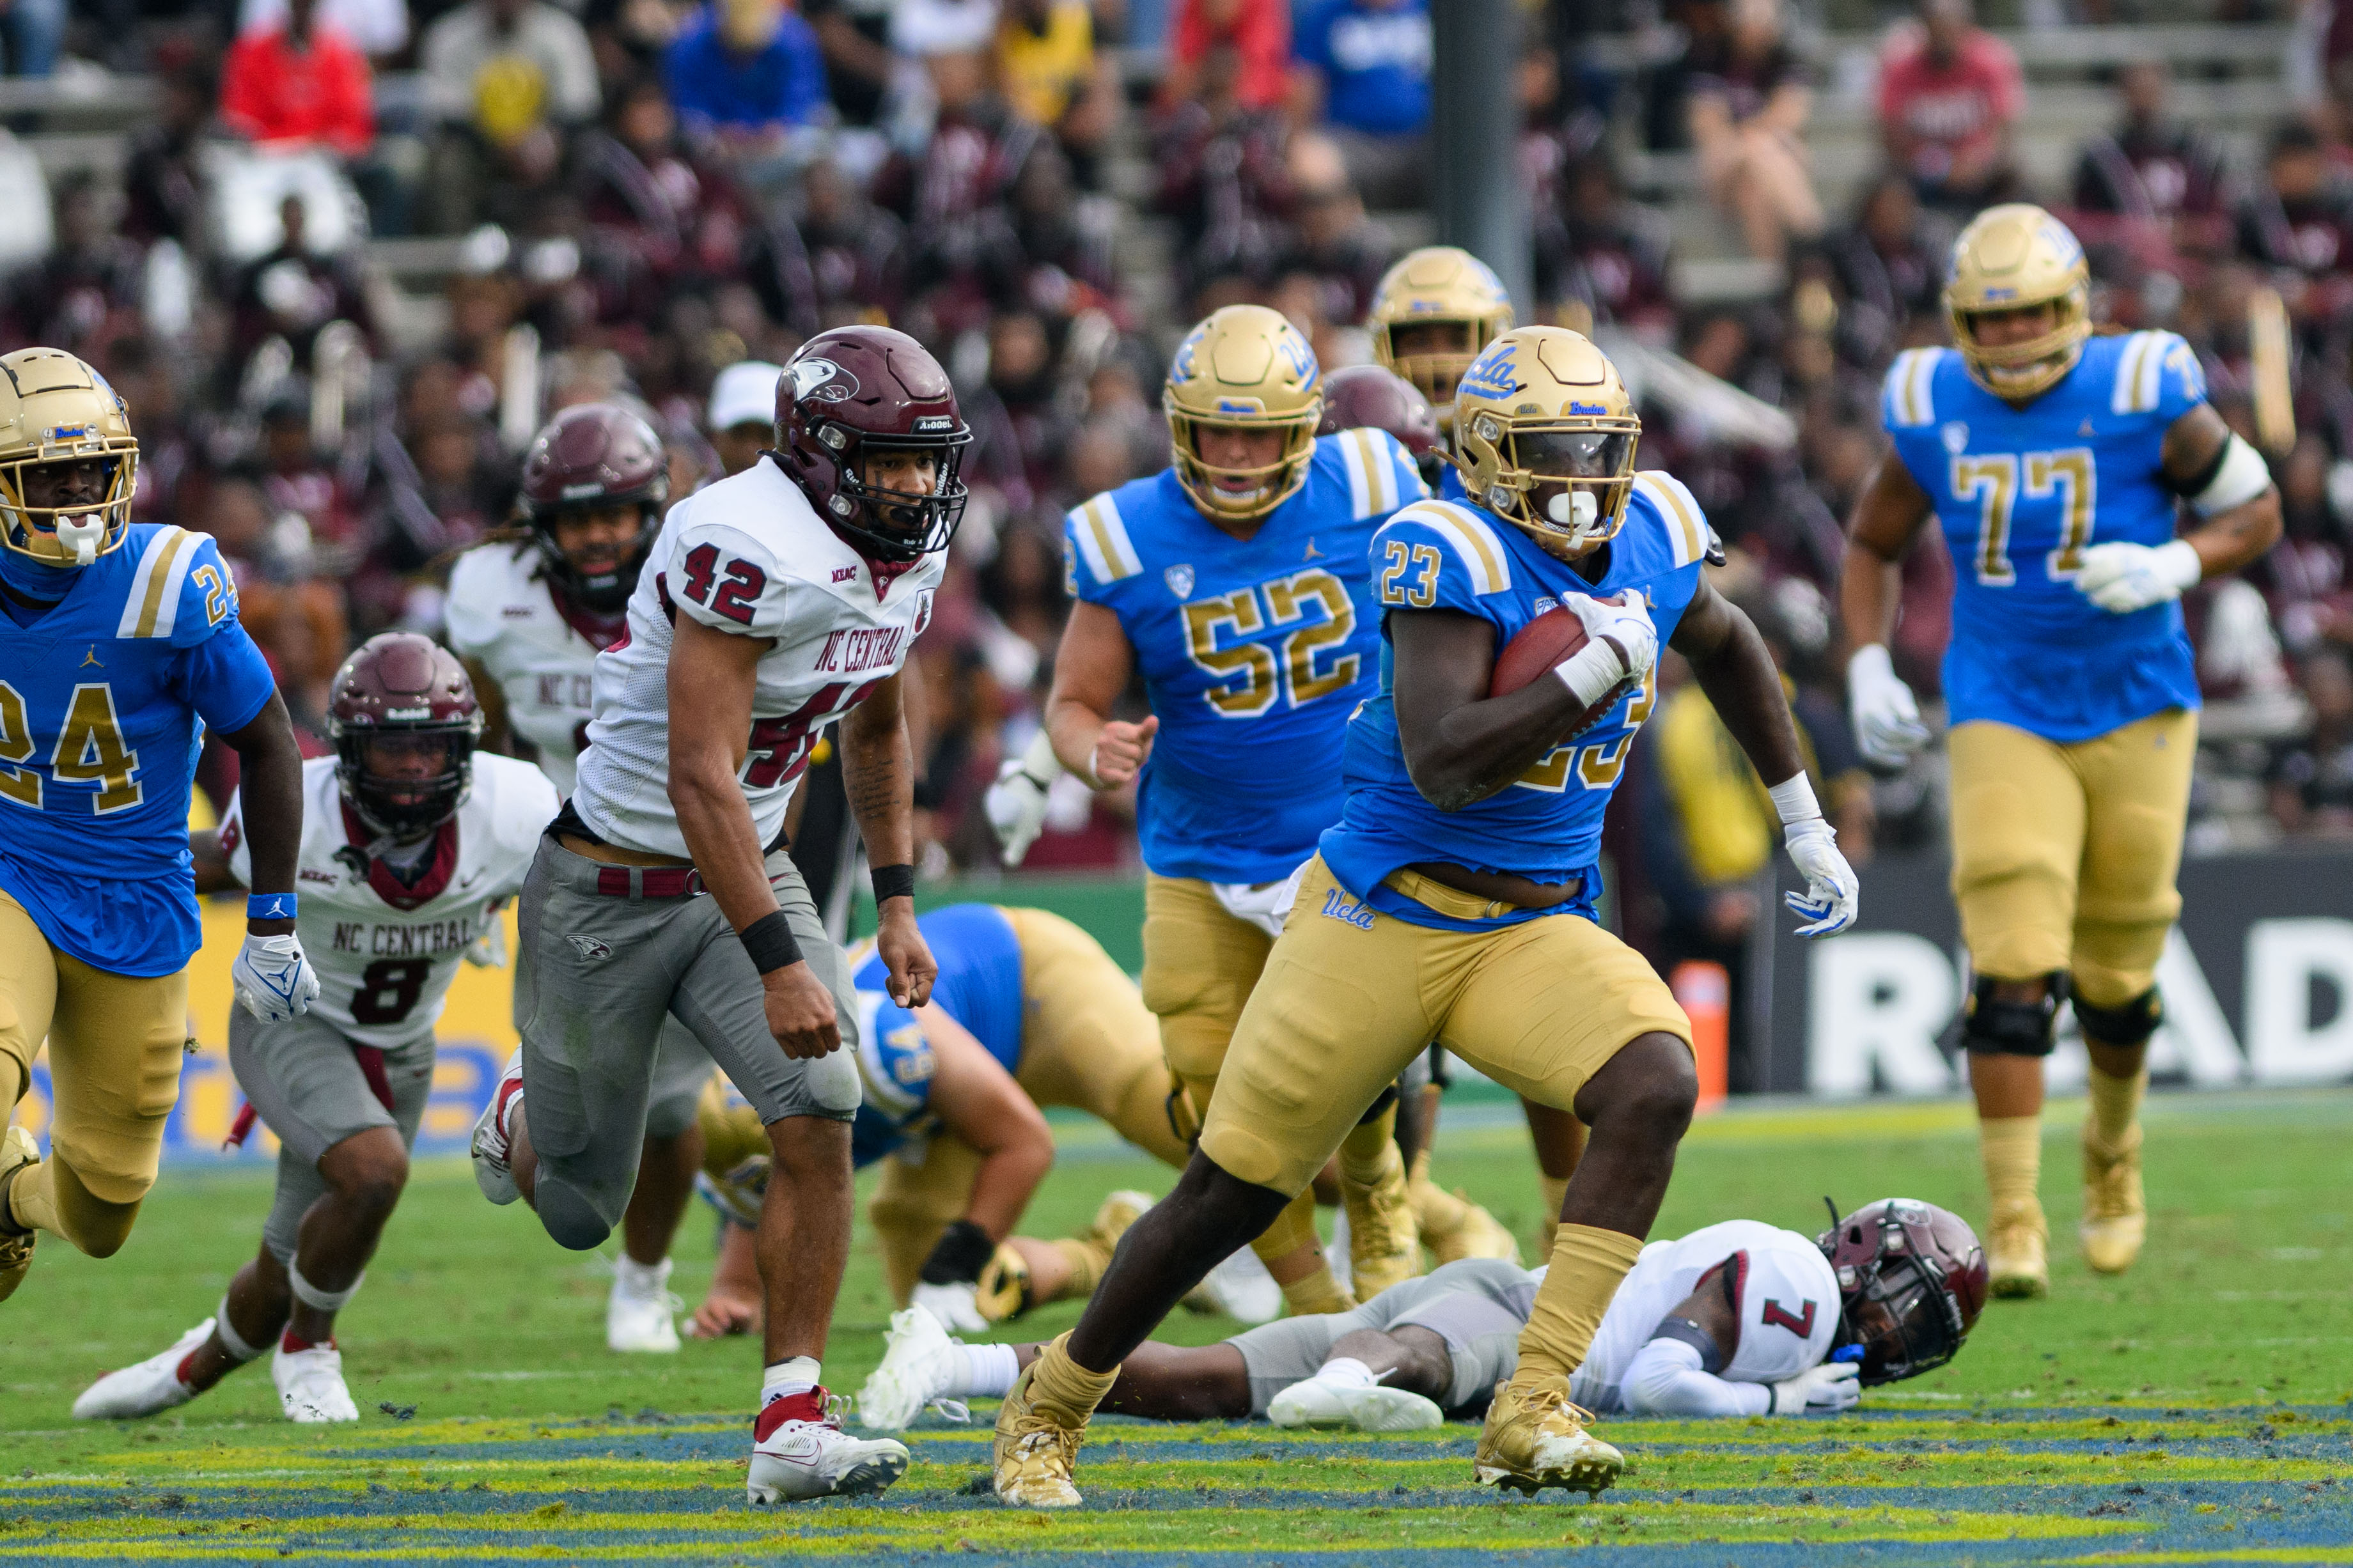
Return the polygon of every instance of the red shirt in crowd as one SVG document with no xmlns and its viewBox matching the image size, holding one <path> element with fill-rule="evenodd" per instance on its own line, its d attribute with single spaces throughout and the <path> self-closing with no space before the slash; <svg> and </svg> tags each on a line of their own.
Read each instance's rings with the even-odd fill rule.
<svg viewBox="0 0 2353 1568">
<path fill-rule="evenodd" d="M 1905 173 L 1919 180 L 1941 184 L 1957 165 L 1980 166 L 2005 126 L 2024 110 L 2024 83 L 2017 56 L 2006 42 L 1978 28 L 1967 33 L 1951 59 L 1939 63 L 1929 57 L 1924 34 L 1915 29 L 1894 38 L 1881 62 L 1878 114 L 1908 161 Z"/>
<path fill-rule="evenodd" d="M 1234 94 L 1241 108 L 1256 110 L 1281 107 L 1288 92 L 1290 53 L 1290 12 L 1283 0 L 1179 0 L 1171 34 L 1174 57 L 1185 68 L 1197 68 L 1213 47 L 1225 43 L 1236 49 L 1240 68 Z"/>
<path fill-rule="evenodd" d="M 259 142 L 321 142 L 347 155 L 364 152 L 373 141 L 371 79 L 367 61 L 351 43 L 332 28 L 313 24 L 307 47 L 294 45 L 284 27 L 243 35 L 230 50 L 224 69 L 221 109 L 229 128 Z"/>
</svg>

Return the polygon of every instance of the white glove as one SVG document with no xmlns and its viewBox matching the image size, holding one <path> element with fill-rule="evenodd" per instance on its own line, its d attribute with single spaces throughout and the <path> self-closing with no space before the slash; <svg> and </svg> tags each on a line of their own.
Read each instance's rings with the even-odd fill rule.
<svg viewBox="0 0 2353 1568">
<path fill-rule="evenodd" d="M 917 1282 L 912 1295 L 912 1303 L 925 1309 L 952 1332 L 979 1333 L 987 1331 L 990 1326 L 976 1306 L 975 1282 L 962 1282 L 938 1285 Z"/>
<path fill-rule="evenodd" d="M 2083 552 L 2083 563 L 2074 585 L 2101 609 L 2122 616 L 2173 600 L 2200 581 L 2204 566 L 2194 547 L 2186 539 L 2154 547 L 2126 542 L 2093 545 Z"/>
<path fill-rule="evenodd" d="M 1874 643 L 1859 647 L 1848 665 L 1851 718 L 1859 749 L 1867 761 L 1883 769 L 1900 769 L 1930 738 L 1921 722 L 1917 704 L 1911 690 L 1894 673 L 1885 646 Z"/>
<path fill-rule="evenodd" d="M 1556 674 L 1584 704 L 1593 704 L 1626 680 L 1640 680 L 1654 665 L 1659 643 L 1647 604 L 1639 594 L 1629 594 L 1623 605 L 1612 604 L 1580 594 L 1564 595 L 1562 603 L 1583 625 L 1589 639 L 1586 647 L 1554 668 Z"/>
<path fill-rule="evenodd" d="M 509 964 L 509 954 L 505 938 L 503 922 L 494 910 L 487 912 L 485 927 L 464 951 L 464 960 L 471 967 L 503 970 Z"/>
<path fill-rule="evenodd" d="M 1811 1411 L 1832 1413 L 1851 1409 L 1860 1403 L 1859 1367 L 1851 1362 L 1818 1365 L 1789 1379 L 1772 1384 L 1769 1414 L 1777 1415 L 1797 1415 Z"/>
<path fill-rule="evenodd" d="M 295 933 L 262 936 L 249 934 L 231 967 L 231 979 L 237 998 L 256 1018 L 267 1023 L 282 1022 L 301 1016 L 320 992 L 321 984 Z"/>
<path fill-rule="evenodd" d="M 1786 905 L 1810 923 L 1799 927 L 1796 934 L 1806 937 L 1837 934 L 1853 925 L 1859 911 L 1859 882 L 1855 872 L 1836 847 L 1836 832 L 1825 820 L 1816 817 L 1785 826 L 1785 847 L 1795 866 L 1808 879 L 1806 892 L 1785 894 Z"/>
</svg>

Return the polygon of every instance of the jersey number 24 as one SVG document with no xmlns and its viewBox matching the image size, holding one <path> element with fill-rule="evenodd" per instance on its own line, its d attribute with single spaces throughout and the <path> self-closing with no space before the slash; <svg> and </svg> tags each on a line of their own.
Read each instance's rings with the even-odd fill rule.
<svg viewBox="0 0 2353 1568">
<path fill-rule="evenodd" d="M 58 783 L 97 785 L 91 813 L 103 816 L 140 805 L 144 787 L 138 779 L 139 757 L 123 737 L 111 685 L 85 682 L 75 688 L 57 740 L 47 761 L 49 773 Z M 12 684 L 0 680 L 0 796 L 37 811 L 45 806 L 45 779 L 33 763 L 38 745 L 30 727 L 26 701 Z"/>
</svg>

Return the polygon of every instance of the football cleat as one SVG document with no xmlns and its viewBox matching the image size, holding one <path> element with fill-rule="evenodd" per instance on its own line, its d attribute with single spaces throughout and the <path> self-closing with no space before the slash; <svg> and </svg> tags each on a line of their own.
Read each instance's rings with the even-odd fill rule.
<svg viewBox="0 0 2353 1568">
<path fill-rule="evenodd" d="M 896 1312 L 891 1317 L 882 1360 L 860 1390 L 856 1401 L 860 1420 L 867 1427 L 880 1432 L 907 1429 L 927 1405 L 944 1399 L 952 1386 L 953 1363 L 957 1343 L 931 1312 L 918 1305 Z"/>
<path fill-rule="evenodd" d="M 2122 1273 L 2137 1260 L 2145 1240 L 2147 1219 L 2141 1165 L 2142 1129 L 2135 1124 L 2119 1147 L 2110 1149 L 2098 1142 L 2087 1122 L 2082 1139 L 2084 1194 L 2079 1233 L 2084 1257 L 2090 1268 L 2104 1274 Z"/>
<path fill-rule="evenodd" d="M 1620 1451 L 1584 1430 L 1592 1416 L 1569 1401 L 1567 1379 L 1556 1376 L 1529 1386 L 1508 1382 L 1497 1386 L 1474 1455 L 1474 1476 L 1481 1484 L 1497 1485 L 1532 1494 L 1550 1486 L 1597 1495 L 1614 1482 L 1624 1465 Z"/>
<path fill-rule="evenodd" d="M 2043 1297 L 2048 1294 L 2047 1224 L 2039 1201 L 2031 1198 L 1998 1205 L 1992 1216 L 1987 1247 L 1991 1295 L 2001 1298 L 2028 1299 Z"/>
<path fill-rule="evenodd" d="M 0 1142 L 0 1206 L 5 1206 L 15 1176 L 41 1159 L 37 1144 L 26 1128 L 11 1125 Z M 29 1268 L 37 1233 L 28 1229 L 20 1235 L 0 1235 L 0 1301 L 5 1301 L 17 1289 Z"/>
<path fill-rule="evenodd" d="M 1249 1245 L 1243 1246 L 1213 1268 L 1199 1287 L 1184 1300 L 1189 1307 L 1197 1296 L 1205 1297 L 1215 1309 L 1250 1326 L 1270 1322 L 1282 1313 L 1284 1303 L 1283 1291 Z"/>
<path fill-rule="evenodd" d="M 1417 1185 L 1417 1215 L 1421 1240 L 1430 1250 L 1436 1267 L 1469 1258 L 1489 1258 L 1517 1262 L 1519 1254 L 1514 1235 L 1482 1206 L 1469 1202 L 1460 1190 L 1452 1195 L 1461 1204 L 1461 1214 L 1452 1224 L 1442 1228 L 1431 1227 L 1419 1200 L 1419 1187 L 1436 1188 L 1424 1177 Z"/>
<path fill-rule="evenodd" d="M 343 1379 L 342 1356 L 332 1342 L 297 1352 L 286 1351 L 282 1340 L 272 1359 L 271 1373 L 287 1418 L 300 1424 L 325 1424 L 358 1421 L 359 1414 Z"/>
<path fill-rule="evenodd" d="M 76 1419 L 121 1419 L 148 1416 L 185 1404 L 199 1392 L 180 1379 L 179 1371 L 190 1354 L 211 1335 L 216 1321 L 209 1317 L 182 1335 L 171 1347 L 132 1365 L 103 1375 L 75 1400 L 71 1413 Z"/>
<path fill-rule="evenodd" d="M 1381 1175 L 1369 1185 L 1357 1184 L 1343 1172 L 1341 1186 L 1347 1227 L 1348 1281 L 1358 1302 L 1368 1301 L 1388 1288 L 1419 1273 L 1419 1236 L 1402 1161 L 1393 1142 L 1385 1147 Z"/>
<path fill-rule="evenodd" d="M 681 1346 L 674 1316 L 683 1308 L 681 1299 L 666 1288 L 673 1264 L 667 1258 L 649 1269 L 624 1257 L 616 1268 L 607 1304 L 607 1334 L 608 1350 L 625 1353 L 676 1353 Z"/>
<path fill-rule="evenodd" d="M 507 1063 L 487 1105 L 473 1131 L 470 1150 L 477 1184 L 491 1204 L 503 1205 L 514 1203 L 520 1195 L 509 1163 L 511 1150 L 509 1121 L 513 1107 L 520 1102 L 522 1091 L 522 1050 L 519 1046 Z"/>
<path fill-rule="evenodd" d="M 768 1401 L 754 1422 L 754 1441 L 747 1479 L 747 1499 L 757 1505 L 836 1495 L 851 1496 L 879 1493 L 902 1477 L 911 1459 L 907 1449 L 894 1439 L 861 1439 L 848 1435 L 829 1410 L 828 1392 L 822 1386 Z"/>
<path fill-rule="evenodd" d="M 1344 1387 L 1310 1378 L 1282 1390 L 1271 1401 L 1266 1414 L 1273 1426 L 1289 1428 L 1341 1428 L 1369 1432 L 1389 1432 L 1435 1429 L 1443 1424 L 1443 1414 L 1434 1402 L 1410 1391 L 1382 1386 Z"/>
<path fill-rule="evenodd" d="M 1034 1509 L 1077 1508 L 1082 1500 L 1072 1482 L 1076 1457 L 1083 1434 L 1083 1424 L 1074 1428 L 1060 1425 L 1050 1412 L 1029 1403 L 1036 1363 L 1024 1369 L 1000 1406 L 993 1443 L 993 1488 L 996 1495 L 1006 1503 Z"/>
</svg>

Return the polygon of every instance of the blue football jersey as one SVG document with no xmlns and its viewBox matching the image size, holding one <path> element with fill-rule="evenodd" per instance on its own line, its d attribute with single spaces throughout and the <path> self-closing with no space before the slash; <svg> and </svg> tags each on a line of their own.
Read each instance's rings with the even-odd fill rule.
<svg viewBox="0 0 2353 1568">
<path fill-rule="evenodd" d="M 1555 913 L 1595 914 L 1602 817 L 1638 731 L 1656 701 L 1654 678 L 1626 696 L 1595 726 L 1555 749 L 1495 795 L 1457 812 L 1440 812 L 1413 784 L 1403 757 L 1393 706 L 1393 649 L 1384 644 L 1378 691 L 1354 716 L 1345 741 L 1345 812 L 1320 843 L 1322 857 L 1339 882 L 1372 908 L 1417 924 L 1460 930 L 1485 929 Z M 1404 509 L 1377 531 L 1371 560 L 1377 590 L 1385 607 L 1455 610 L 1490 622 L 1498 652 L 1523 628 L 1573 592 L 1608 598 L 1628 591 L 1642 594 L 1663 647 L 1697 589 L 1712 530 L 1686 488 L 1662 471 L 1638 474 L 1623 526 L 1609 544 L 1609 572 L 1599 583 L 1589 582 L 1509 522 L 1467 502 L 1434 500 Z M 1578 897 L 1549 910 L 1513 910 L 1492 921 L 1455 921 L 1381 884 L 1392 872 L 1419 860 L 1446 862 L 1554 883 L 1582 879 Z"/>
<path fill-rule="evenodd" d="M 1374 689 L 1380 639 L 1366 552 L 1373 531 L 1397 509 L 1429 494 L 1409 454 L 1387 432 L 1363 428 L 1318 438 L 1305 483 L 1243 542 L 1204 519 L 1170 470 L 1096 497 L 1068 514 L 1064 542 L 1071 594 L 1118 616 L 1160 725 L 1138 794 L 1138 838 L 1145 866 L 1163 876 L 1251 884 L 1281 880 L 1306 858 L 1342 808 L 1341 756 L 1349 712 Z"/>
<path fill-rule="evenodd" d="M 1940 347 L 1907 351 L 1888 370 L 1882 415 L 1899 458 L 1932 500 L 1953 560 L 1957 587 L 1943 678 L 1950 723 L 1993 720 L 2063 743 L 2090 739 L 2167 709 L 2199 707 L 2194 661 L 2178 602 L 2118 616 L 2101 609 L 2074 586 L 2084 549 L 2098 542 L 2166 543 L 2176 537 L 2177 500 L 2160 471 L 2161 441 L 2172 423 L 2207 398 L 2201 368 L 2190 347 L 2171 332 L 2145 331 L 2089 339 L 2078 363 L 2057 384 L 2020 410 L 1972 381 L 1958 353 Z"/>
<path fill-rule="evenodd" d="M 940 968 L 931 1000 L 969 1032 L 1011 1074 L 1020 1063 L 1024 1011 L 1021 951 L 1011 923 L 1000 909 L 981 903 L 946 907 L 920 916 L 917 922 Z M 889 999 L 886 967 L 878 954 L 868 954 L 852 976 L 860 1011 L 859 1057 L 865 1095 L 852 1129 L 853 1164 L 869 1164 L 923 1131 L 935 1062 L 920 1018 Z"/>
<path fill-rule="evenodd" d="M 0 889 L 24 906 L 53 946 L 104 972 L 141 978 L 177 973 L 202 940 L 187 844 L 191 786 L 204 725 L 235 731 L 257 717 L 275 688 L 267 662 L 239 625 L 234 583 L 211 537 L 167 525 L 132 524 L 125 543 L 75 572 L 64 600 L 27 626 L 0 614 Z"/>
</svg>

